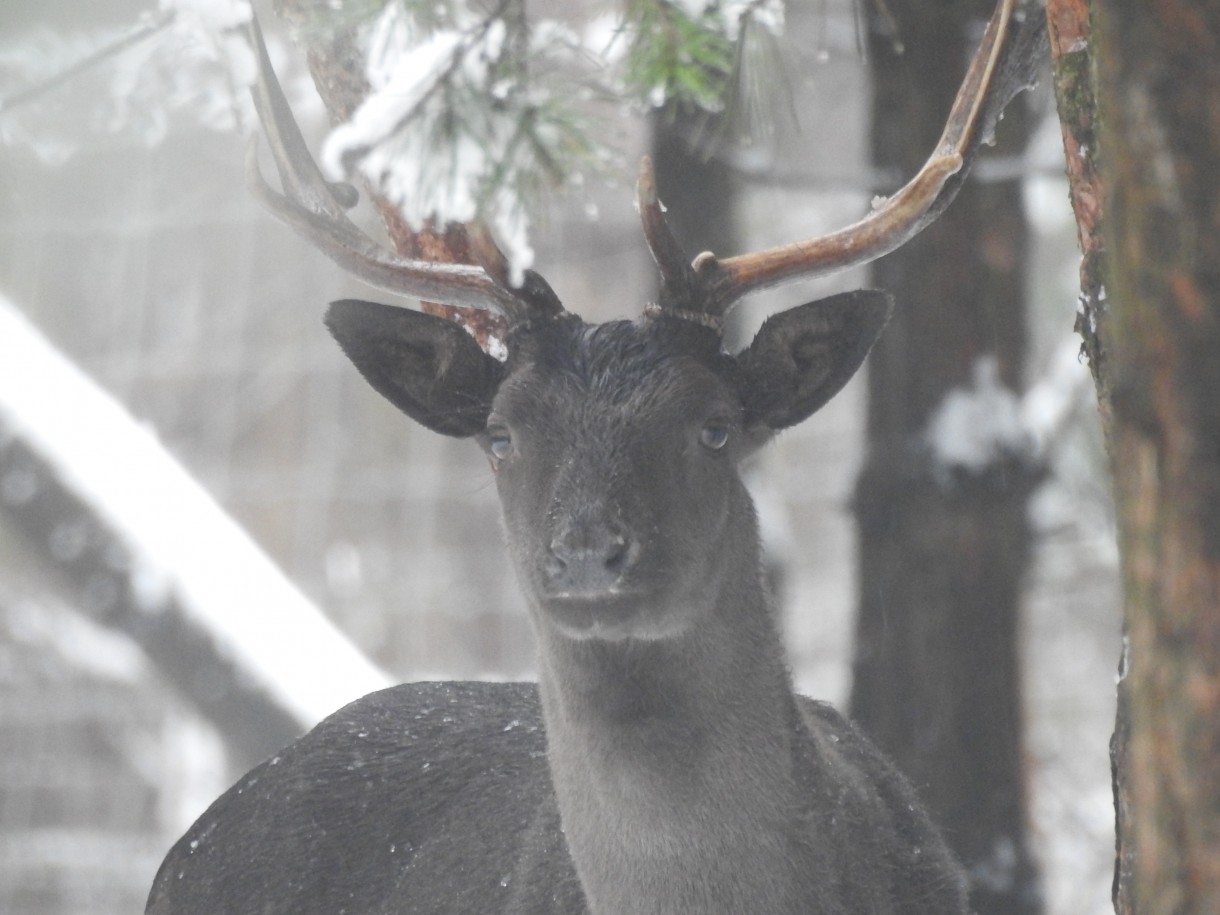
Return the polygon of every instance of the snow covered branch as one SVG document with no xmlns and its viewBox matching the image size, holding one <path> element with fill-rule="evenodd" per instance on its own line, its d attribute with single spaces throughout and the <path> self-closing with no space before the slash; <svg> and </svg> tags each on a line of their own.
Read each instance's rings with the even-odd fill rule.
<svg viewBox="0 0 1220 915">
<path fill-rule="evenodd" d="M 294 737 L 346 702 L 389 684 L 388 677 L 368 661 L 283 574 L 145 428 L 50 345 L 12 304 L 0 297 L 0 518 L 17 529 L 57 576 L 69 582 L 79 608 L 95 620 L 123 631 L 143 648 L 165 675 L 212 720 L 245 758 L 257 758 Z"/>
<path fill-rule="evenodd" d="M 0 145 L 31 149 L 46 161 L 57 163 L 69 159 L 92 137 L 99 135 L 133 135 L 151 147 L 166 138 L 173 113 L 185 111 L 206 128 L 223 131 L 251 129 L 255 121 L 246 90 L 257 75 L 253 55 L 240 30 L 253 14 L 248 0 L 162 0 L 159 11 L 146 13 L 130 27 L 116 30 L 54 31 L 43 28 L 10 31 L 0 39 Z"/>
<path fill-rule="evenodd" d="M 957 475 L 980 476 L 993 467 L 1014 462 L 1031 469 L 1043 465 L 1089 389 L 1089 374 L 1081 360 L 1079 340 L 1073 336 L 1059 345 L 1043 375 L 1020 397 L 1001 383 L 995 356 L 984 356 L 976 362 L 971 386 L 950 390 L 931 417 L 924 434 L 924 445 L 929 449 L 936 478 L 950 479 Z"/>
<path fill-rule="evenodd" d="M 318 89 L 338 122 L 320 156 L 332 180 L 363 178 L 413 232 L 481 220 L 495 230 L 517 279 L 533 259 L 528 237 L 530 222 L 553 196 L 618 162 L 618 118 L 663 105 L 710 112 L 732 110 L 750 120 L 763 92 L 737 98 L 743 70 L 758 69 L 751 86 L 772 81 L 778 57 L 770 43 L 784 28 L 781 0 L 623 0 L 618 9 L 582 25 L 530 15 L 523 0 L 493 2 L 400 0 L 341 6 L 283 0 L 276 8 L 308 50 L 312 66 L 342 71 L 341 88 L 320 81 Z M 0 50 L 0 144 L 36 150 L 47 161 L 64 161 L 93 134 L 133 133 L 150 146 L 167 136 L 172 113 L 185 110 L 211 129 L 249 131 L 256 124 L 247 90 L 256 77 L 255 59 L 244 32 L 253 14 L 249 0 L 160 0 L 158 11 L 115 33 L 28 32 L 4 37 Z M 337 91 L 352 97 L 338 107 L 328 95 Z"/>
</svg>

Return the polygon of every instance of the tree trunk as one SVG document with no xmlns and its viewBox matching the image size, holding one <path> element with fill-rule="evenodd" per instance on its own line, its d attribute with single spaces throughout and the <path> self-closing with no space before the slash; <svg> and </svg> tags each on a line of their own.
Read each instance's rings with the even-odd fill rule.
<svg viewBox="0 0 1220 915">
<path fill-rule="evenodd" d="M 899 763 L 921 791 L 971 875 L 973 907 L 981 915 L 1041 912 L 1040 880 L 1028 847 L 1017 631 L 1020 590 L 1030 548 L 1026 503 L 1038 474 L 1018 450 L 999 446 L 983 464 L 953 468 L 937 460 L 927 432 L 952 391 L 969 391 L 992 364 L 1007 398 L 1020 386 L 1025 353 L 1024 280 L 1027 240 L 1019 181 L 970 181 L 939 221 L 902 249 L 876 263 L 873 282 L 897 295 L 895 316 L 870 358 L 867 459 L 857 489 L 861 597 L 851 713 Z M 992 11 L 987 2 L 889 5 L 894 19 L 883 35 L 876 26 L 869 37 L 874 79 L 874 161 L 898 183 L 913 174 L 933 147 L 980 30 L 973 27 Z M 1028 133 L 1019 103 L 1011 107 L 1000 138 L 1002 151 L 1019 150 Z"/>
<path fill-rule="evenodd" d="M 715 155 L 715 150 L 697 140 L 701 133 L 711 130 L 710 116 L 677 110 L 671 106 L 654 112 L 652 119 L 652 155 L 659 195 L 667 207 L 666 219 L 678 241 L 691 257 L 707 249 L 723 256 L 740 253 L 741 247 L 733 209 L 737 187 L 731 168 Z"/>
<path fill-rule="evenodd" d="M 1220 182 L 1220 10 L 1214 2 L 1094 0 L 1096 64 L 1108 249 L 1105 307 L 1098 316 L 1102 345 L 1098 388 L 1112 403 L 1108 440 L 1115 481 L 1128 639 L 1115 748 L 1120 857 L 1115 889 L 1116 911 L 1144 915 L 1202 915 L 1220 910 Z"/>
</svg>

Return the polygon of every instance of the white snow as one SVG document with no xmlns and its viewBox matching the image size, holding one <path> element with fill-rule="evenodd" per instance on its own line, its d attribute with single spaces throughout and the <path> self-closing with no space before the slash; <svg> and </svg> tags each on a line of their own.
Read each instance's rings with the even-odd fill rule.
<svg viewBox="0 0 1220 915">
<path fill-rule="evenodd" d="M 354 171 L 363 175 L 397 206 L 408 226 L 417 231 L 433 220 L 439 225 L 469 223 L 479 216 L 480 193 L 500 165 L 514 127 L 511 118 L 495 119 L 484 125 L 489 135 L 477 136 L 460 128 L 448 136 L 449 154 L 437 148 L 437 136 L 446 134 L 444 102 L 437 91 L 443 80 L 453 79 L 468 91 L 483 91 L 489 64 L 501 55 L 507 31 L 503 21 L 496 19 L 485 28 L 440 29 L 423 36 L 417 35 L 408 11 L 398 4 L 389 4 L 373 25 L 367 37 L 366 76 L 372 90 L 347 122 L 339 125 L 326 137 L 321 156 L 323 170 L 333 180 L 349 180 Z M 519 284 L 533 260 L 524 203 L 505 185 L 484 210 L 508 259 L 512 281 Z"/>
<path fill-rule="evenodd" d="M 165 10 L 173 10 L 180 16 L 192 18 L 202 27 L 213 33 L 218 33 L 243 26 L 251 20 L 252 12 L 249 0 L 161 0 L 160 7 Z"/>
<path fill-rule="evenodd" d="M 153 39 L 136 44 L 113 59 L 108 96 L 113 109 L 105 114 L 104 130 L 115 133 L 135 128 L 147 145 L 157 145 L 168 132 L 170 114 L 182 110 L 191 112 L 204 126 L 219 131 L 252 129 L 256 121 L 247 89 L 257 78 L 257 61 L 242 29 L 253 13 L 247 0 L 161 0 L 161 9 L 172 15 L 168 27 Z"/>
<path fill-rule="evenodd" d="M 613 66 L 622 62 L 628 49 L 628 43 L 623 40 L 624 32 L 622 20 L 618 13 L 606 12 L 592 18 L 585 24 L 579 37 L 579 47 L 583 48 L 589 55 L 603 62 L 604 66 Z"/>
<path fill-rule="evenodd" d="M 1039 453 L 1044 453 L 1059 433 L 1069 421 L 1091 387 L 1089 371 L 1080 356 L 1080 338 L 1073 333 L 1058 345 L 1043 376 L 1027 390 L 1020 402 L 1020 422 L 1030 436 L 1033 444 Z"/>
<path fill-rule="evenodd" d="M 38 600 L 18 599 L 11 602 L 7 622 L 7 634 L 15 641 L 31 650 L 49 651 L 57 655 L 72 667 L 99 679 L 131 684 L 141 683 L 148 671 L 147 659 L 129 640 L 94 623 L 83 615 L 66 612 L 49 612 Z"/>
<path fill-rule="evenodd" d="M 462 36 L 455 32 L 438 32 L 410 50 L 391 54 L 398 47 L 394 29 L 384 24 L 397 7 L 390 5 L 371 35 L 366 73 L 372 91 L 348 121 L 337 126 L 328 136 L 322 149 L 321 162 L 323 169 L 332 180 L 344 180 L 349 177 L 348 159 L 354 157 L 359 159 L 359 169 L 375 179 L 391 169 L 393 162 L 382 147 L 437 85 L 460 51 Z"/>
<path fill-rule="evenodd" d="M 784 6 L 782 0 L 723 0 L 674 0 L 674 4 L 693 20 L 700 20 L 711 8 L 715 7 L 724 24 L 727 37 L 731 40 L 737 40 L 740 24 L 747 15 L 753 23 L 762 26 L 777 35 L 781 33 L 784 25 Z"/>
<path fill-rule="evenodd" d="M 978 473 L 1002 458 L 1028 453 L 1033 442 L 1022 422 L 1020 400 L 999 380 L 998 363 L 993 355 L 978 358 L 973 370 L 973 384 L 968 388 L 957 388 L 947 394 L 929 421 L 924 438 L 938 466 Z"/>
<path fill-rule="evenodd" d="M 133 135 L 149 147 L 160 143 L 167 135 L 173 113 L 185 111 L 211 130 L 251 129 L 256 122 L 247 88 L 255 79 L 258 67 L 242 28 L 252 15 L 248 0 L 161 0 L 160 12 L 149 11 L 125 29 L 58 30 L 36 27 L 0 35 L 0 65 L 12 88 L 37 87 L 96 57 L 93 64 L 26 104 L 20 103 L 6 110 L 0 121 L 0 144 L 28 149 L 50 164 L 62 163 L 79 151 L 94 134 Z"/>
<path fill-rule="evenodd" d="M 1072 334 L 1058 345 L 1044 373 L 1021 398 L 999 381 L 998 365 L 993 355 L 981 357 L 974 366 L 972 386 L 950 390 L 928 423 L 924 439 L 939 467 L 979 473 L 994 462 L 1013 457 L 1027 457 L 1032 460 L 1043 457 L 1075 413 L 1091 383 L 1088 370 L 1081 360 L 1079 338 Z"/>
<path fill-rule="evenodd" d="M 713 4 L 714 0 L 674 0 L 673 5 L 680 9 L 687 16 L 693 19 L 697 19 L 703 16 L 709 8 Z"/>
<path fill-rule="evenodd" d="M 62 481 L 95 508 L 135 557 L 134 575 L 149 613 L 160 613 L 170 592 L 216 641 L 218 652 L 229 658 L 307 728 L 352 699 L 391 683 L 283 574 L 241 528 L 158 442 L 153 432 L 136 421 L 124 408 L 57 351 L 8 300 L 0 295 L 0 426 L 19 437 L 58 469 Z"/>
<path fill-rule="evenodd" d="M 504 339 L 498 336 L 489 334 L 487 337 L 487 351 L 489 355 L 501 362 L 506 362 L 508 357 L 508 352 L 507 345 Z"/>
</svg>

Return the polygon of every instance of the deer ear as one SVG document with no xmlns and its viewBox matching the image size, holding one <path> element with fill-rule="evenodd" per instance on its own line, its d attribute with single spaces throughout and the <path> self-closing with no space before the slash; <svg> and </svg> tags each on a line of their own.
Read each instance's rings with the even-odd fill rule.
<svg viewBox="0 0 1220 915">
<path fill-rule="evenodd" d="M 484 430 L 492 399 L 503 375 L 502 365 L 478 346 L 473 337 L 457 324 L 435 316 L 397 307 L 356 300 L 344 300 L 331 303 L 324 321 L 342 349 L 371 386 L 411 418 L 433 431 L 456 437 L 468 437 Z"/>
<path fill-rule="evenodd" d="M 886 292 L 861 290 L 832 296 L 785 311 L 767 319 L 748 348 L 736 356 L 745 377 L 744 403 L 747 425 L 776 431 L 802 422 L 832 398 L 856 372 L 889 318 L 893 301 Z"/>
</svg>

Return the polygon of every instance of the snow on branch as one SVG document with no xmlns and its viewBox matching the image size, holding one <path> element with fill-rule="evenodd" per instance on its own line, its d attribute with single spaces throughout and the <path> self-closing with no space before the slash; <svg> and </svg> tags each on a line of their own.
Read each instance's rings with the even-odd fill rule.
<svg viewBox="0 0 1220 915">
<path fill-rule="evenodd" d="M 45 27 L 11 31 L 0 38 L 0 145 L 30 148 L 46 162 L 57 164 L 73 156 L 93 135 L 132 135 L 150 147 L 164 140 L 173 113 L 186 110 L 202 125 L 211 130 L 251 129 L 255 122 L 247 90 L 258 74 L 253 54 L 240 29 L 253 15 L 248 0 L 161 0 L 159 11 L 144 13 L 132 26 L 117 30 L 51 30 Z"/>
<path fill-rule="evenodd" d="M 1021 421 L 1020 403 L 1016 395 L 1000 381 L 998 364 L 994 356 L 988 355 L 977 360 L 973 370 L 973 384 L 967 388 L 955 388 L 947 393 L 928 423 L 925 438 L 937 466 L 950 470 L 958 470 L 978 475 L 990 467 L 1007 459 L 1032 457 L 1032 440 Z"/>
<path fill-rule="evenodd" d="M 323 56 L 355 53 L 359 61 L 344 61 L 345 76 L 365 94 L 353 112 L 347 106 L 322 151 L 323 166 L 331 180 L 366 179 L 374 191 L 397 208 L 410 229 L 482 221 L 494 229 L 517 282 L 534 257 L 528 239 L 530 222 L 555 195 L 620 162 L 623 109 L 635 115 L 651 104 L 733 113 L 742 124 L 767 122 L 753 110 L 766 92 L 741 92 L 743 86 L 772 82 L 778 56 L 769 40 L 783 32 L 783 4 L 778 0 L 627 0 L 616 13 L 599 15 L 582 28 L 533 14 L 522 0 L 479 5 L 468 0 L 376 0 L 362 5 L 279 3 L 297 38 Z M 149 147 L 165 139 L 174 113 L 186 110 L 208 129 L 250 131 L 256 122 L 247 90 L 258 70 L 244 29 L 254 15 L 249 0 L 159 0 L 158 8 L 119 33 L 30 31 L 0 36 L 0 145 L 32 149 L 47 161 L 62 163 L 98 134 L 133 135 Z"/>
<path fill-rule="evenodd" d="M 427 225 L 465 224 L 482 219 L 494 228 L 509 260 L 514 282 L 519 282 L 534 258 L 528 242 L 528 212 L 544 188 L 560 186 L 588 160 L 591 148 L 568 81 L 558 90 L 549 84 L 569 62 L 579 41 L 575 34 L 548 20 L 524 29 L 519 21 L 510 29 L 503 5 L 480 16 L 458 3 L 445 10 L 444 22 L 421 21 L 408 5 L 392 3 L 362 29 L 363 74 L 370 91 L 353 114 L 330 133 L 321 153 L 322 168 L 333 181 L 346 181 L 359 174 L 396 206 L 408 226 L 417 233 Z"/>
<path fill-rule="evenodd" d="M 243 725 L 260 708 L 288 734 L 248 734 L 245 748 L 270 741 L 274 747 L 354 698 L 390 684 L 389 679 L 343 636 L 160 444 L 153 433 L 51 346 L 9 301 L 0 296 L 0 513 L 12 522 L 59 573 L 74 580 L 85 613 L 120 628 L 142 645 L 167 675 L 226 731 Z"/>
<path fill-rule="evenodd" d="M 529 216 L 544 200 L 605 166 L 617 141 L 607 125 L 624 114 L 618 109 L 607 123 L 592 115 L 595 102 L 633 109 L 674 103 L 714 112 L 726 109 L 741 67 L 756 57 L 737 48 L 759 33 L 778 34 L 783 28 L 782 4 L 775 0 L 734 0 L 724 3 L 629 0 L 617 16 L 599 17 L 582 32 L 557 21 L 530 17 L 521 0 L 503 0 L 482 10 L 469 3 L 434 4 L 408 1 L 386 4 L 356 29 L 362 77 L 369 90 L 353 113 L 332 131 L 322 150 L 322 167 L 333 182 L 361 177 L 396 207 L 411 230 L 481 221 L 495 229 L 517 283 L 534 257 L 528 242 Z M 309 20 L 318 31 L 337 26 Z"/>
<path fill-rule="evenodd" d="M 1032 468 L 1042 464 L 1077 408 L 1090 376 L 1080 359 L 1079 340 L 1073 337 L 1058 346 L 1045 373 L 1021 398 L 1000 381 L 998 363 L 992 354 L 976 360 L 971 386 L 949 390 L 930 419 L 923 436 L 938 476 L 950 477 L 956 472 L 978 477 L 992 467 L 1013 461 Z"/>
<path fill-rule="evenodd" d="M 1042 375 L 1026 392 L 1021 399 L 1021 420 L 1039 453 L 1044 455 L 1051 450 L 1067 428 L 1092 389 L 1090 373 L 1082 356 L 1081 338 L 1072 333 L 1057 345 Z"/>
</svg>

